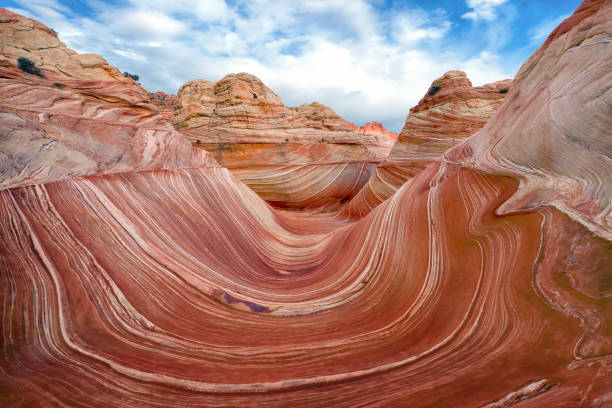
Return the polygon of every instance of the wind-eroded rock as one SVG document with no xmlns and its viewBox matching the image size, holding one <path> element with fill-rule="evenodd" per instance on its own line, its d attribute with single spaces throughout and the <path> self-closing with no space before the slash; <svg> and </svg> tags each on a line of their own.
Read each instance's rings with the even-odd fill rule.
<svg viewBox="0 0 612 408">
<path fill-rule="evenodd" d="M 367 181 L 376 165 L 387 155 L 394 141 L 393 135 L 380 126 L 371 125 L 360 129 L 347 122 L 326 106 L 315 102 L 293 108 L 284 106 L 280 98 L 253 75 L 241 73 L 228 75 L 218 82 L 199 80 L 189 81 L 180 88 L 178 95 L 179 100 L 172 124 L 196 145 L 209 151 L 222 166 L 226 167 L 267 201 L 277 206 L 294 208 L 313 207 L 335 208 L 355 194 Z"/>
<path fill-rule="evenodd" d="M 368 182 L 356 196 L 343 208 L 341 215 L 352 218 L 358 218 L 366 214 L 397 191 L 399 187 L 417 174 L 434 161 L 439 159 L 443 153 L 459 143 L 483 127 L 499 108 L 512 83 L 510 79 L 472 88 L 472 84 L 463 71 L 449 71 L 432 83 L 428 91 L 415 107 L 411 109 L 404 126 L 388 157 L 378 167 Z"/>
<path fill-rule="evenodd" d="M 115 100 L 103 103 L 68 90 L 66 94 L 51 94 L 33 107 L 22 95 L 41 93 L 49 85 L 4 76 L 2 93 L 17 90 L 0 122 L 28 140 L 31 126 L 54 125 L 44 132 L 65 142 L 58 151 L 81 139 L 96 141 L 86 153 L 129 148 L 126 133 L 140 152 L 159 147 L 155 168 L 141 168 L 137 159 L 112 174 L 77 176 L 0 190 L 0 400 L 5 407 L 43 406 L 80 407 L 330 407 L 606 407 L 612 399 L 611 274 L 610 226 L 591 217 L 591 206 L 551 205 L 549 181 L 561 175 L 552 163 L 556 156 L 568 179 L 598 183 L 577 198 L 587 200 L 611 200 L 602 164 L 600 129 L 610 129 L 610 116 L 598 114 L 608 105 L 609 86 L 601 69 L 611 60 L 609 24 L 612 2 L 587 0 L 523 66 L 503 107 L 480 132 L 453 148 L 400 187 L 395 194 L 355 223 L 327 215 L 274 209 L 224 168 L 195 161 L 186 168 L 162 169 L 178 151 L 165 139 L 185 141 L 179 133 L 164 128 L 164 139 L 152 137 L 150 121 L 164 123 L 146 107 Z M 542 195 L 528 206 L 519 206 L 530 182 L 541 183 Z M 528 150 L 526 136 L 542 137 Z M 117 117 L 127 133 L 111 128 Z M 577 113 L 557 115 L 557 109 L 571 108 Z M 558 149 L 551 153 L 543 144 L 555 142 Z M 589 126 L 574 126 L 584 114 Z M 520 142 L 521 156 L 509 148 Z M 525 113 L 532 100 L 535 117 Z M 534 122 L 542 134 L 530 132 Z"/>
<path fill-rule="evenodd" d="M 518 72 L 508 97 L 495 119 L 473 138 L 466 142 L 464 148 L 473 151 L 473 166 L 491 172 L 519 176 L 522 182 L 518 193 L 499 209 L 503 212 L 551 205 L 560 209 L 598 234 L 610 240 L 612 227 L 612 49 L 610 35 L 612 31 L 612 9 L 609 2 L 603 2 L 609 7 L 602 7 L 599 1 L 585 1 L 575 14 L 560 25 L 534 55 L 527 60 Z"/>
<path fill-rule="evenodd" d="M 40 68 L 45 77 L 52 81 L 64 82 L 69 81 L 98 81 L 120 83 L 127 85 L 123 88 L 123 96 L 127 98 L 132 102 L 144 102 L 147 98 L 147 92 L 135 84 L 132 79 L 123 76 L 117 68 L 110 66 L 104 58 L 96 54 L 80 54 L 68 48 L 61 42 L 56 33 L 38 21 L 21 16 L 0 7 L 0 65 L 6 68 L 17 67 L 17 58 L 24 57 L 35 63 L 36 67 Z"/>
<path fill-rule="evenodd" d="M 10 69 L 0 67 L 0 189 L 45 182 L 81 175 L 104 174 L 127 171 L 180 168 L 201 165 L 217 165 L 205 152 L 195 149 L 159 115 L 147 105 L 131 104 L 120 98 L 110 98 L 109 94 L 123 95 L 124 86 L 106 82 L 72 82 L 70 87 L 59 88 L 52 85 L 50 81 Z"/>
<path fill-rule="evenodd" d="M 170 121 L 174 115 L 174 111 L 175 111 L 178 100 L 177 96 L 172 94 L 166 94 L 163 92 L 160 91 L 156 92 L 150 92 L 149 97 L 150 103 L 156 106 L 160 113 L 166 120 Z"/>
<path fill-rule="evenodd" d="M 158 169 L 170 169 L 217 164 L 203 152 L 193 148 L 180 133 L 176 132 L 149 102 L 148 93 L 132 80 L 125 77 L 115 68 L 107 65 L 101 57 L 90 54 L 79 54 L 69 49 L 44 24 L 0 8 L 0 31 L 2 35 L 0 49 L 0 189 L 53 181 L 75 176 Z M 23 72 L 17 68 L 16 61 L 21 55 L 31 59 L 42 71 L 42 76 Z"/>
</svg>

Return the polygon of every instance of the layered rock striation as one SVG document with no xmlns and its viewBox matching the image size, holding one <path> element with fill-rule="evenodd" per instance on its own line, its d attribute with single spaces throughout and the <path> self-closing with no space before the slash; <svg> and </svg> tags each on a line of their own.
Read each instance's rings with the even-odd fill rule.
<svg viewBox="0 0 612 408">
<path fill-rule="evenodd" d="M 366 214 L 397 191 L 400 186 L 413 177 L 434 161 L 439 160 L 443 153 L 481 129 L 499 108 L 510 88 L 512 81 L 508 79 L 477 87 L 473 87 L 471 82 L 463 71 L 449 71 L 433 82 L 425 95 L 415 107 L 411 108 L 403 128 L 388 157 L 378 167 L 368 182 L 356 196 L 341 212 L 343 217 L 358 218 Z"/>
<path fill-rule="evenodd" d="M 610 106 L 608 79 L 602 70 L 611 58 L 611 2 L 587 0 L 522 67 L 504 104 L 484 128 L 435 160 L 364 217 L 353 222 L 326 215 L 274 209 L 202 149 L 193 149 L 181 134 L 165 127 L 167 138 L 180 141 L 190 161 L 176 167 L 174 152 L 143 169 L 136 159 L 111 172 L 48 175 L 44 180 L 21 178 L 18 184 L 6 181 L 6 161 L 0 161 L 2 188 L 0 192 L 0 395 L 3 406 L 296 407 L 408 406 L 413 407 L 605 407 L 612 397 L 610 278 L 612 255 L 608 225 L 595 216 L 599 207 L 575 205 L 545 182 L 563 177 L 588 184 L 577 198 L 593 205 L 610 200 L 608 179 L 600 166 L 608 151 L 599 129 L 610 129 L 611 118 L 600 113 Z M 164 120 L 118 100 L 94 103 L 89 99 L 81 105 L 101 112 L 71 122 L 67 114 L 47 136 L 59 140 L 95 139 L 100 146 L 124 145 L 122 133 L 109 133 L 107 117 L 113 106 L 132 127 L 131 142 L 139 152 L 157 145 L 161 152 L 173 152 L 178 143 L 151 142 L 150 120 Z M 72 87 L 60 98 L 53 97 L 57 112 L 15 104 L 9 114 L 40 126 L 59 112 L 63 102 L 86 97 Z M 517 157 L 509 146 L 531 136 L 535 119 L 543 144 L 558 143 L 554 154 L 535 142 Z M 5 76 L 6 86 L 20 87 L 20 95 L 40 91 L 42 84 Z M 14 127 L 15 117 L 0 116 L 0 124 Z M 3 146 L 1 152 L 13 155 L 18 143 Z M 541 183 L 536 195 L 525 193 L 532 183 Z M 61 166 L 62 161 L 51 155 L 48 167 Z M 576 115 L 555 113 L 573 106 Z M 567 170 L 563 173 L 553 165 L 555 158 Z M 535 117 L 523 110 L 530 100 Z M 67 143 L 57 145 L 57 150 L 70 151 Z M 575 126 L 583 114 L 587 126 Z"/>
<path fill-rule="evenodd" d="M 221 165 L 227 168 L 268 202 L 278 207 L 334 209 L 352 197 L 368 180 L 377 164 L 389 153 L 394 141 L 394 135 L 378 125 L 373 124 L 358 128 L 343 119 L 327 106 L 315 102 L 297 107 L 285 107 L 278 96 L 253 75 L 242 73 L 229 75 L 217 82 L 199 80 L 189 81 L 180 88 L 176 113 L 172 121 L 176 129 L 183 133 L 194 145 L 209 151 Z"/>
<path fill-rule="evenodd" d="M 610 176 L 612 167 L 611 107 L 612 103 L 612 65 L 610 39 L 612 28 L 612 12 L 609 6 L 602 9 L 600 2 L 586 0 L 575 14 L 562 23 L 532 57 L 528 59 L 519 71 L 507 99 L 493 121 L 487 124 L 479 134 L 465 142 L 462 148 L 471 150 L 473 165 L 488 172 L 520 177 L 521 185 L 517 194 L 500 208 L 501 212 L 549 206 L 558 208 L 596 233 L 610 240 L 612 227 L 612 180 Z"/>
<path fill-rule="evenodd" d="M 156 92 L 149 92 L 149 99 L 150 103 L 156 106 L 160 113 L 166 120 L 170 121 L 174 115 L 174 111 L 175 111 L 178 100 L 177 96 L 172 94 L 167 94 L 163 92 L 160 91 Z"/>
</svg>

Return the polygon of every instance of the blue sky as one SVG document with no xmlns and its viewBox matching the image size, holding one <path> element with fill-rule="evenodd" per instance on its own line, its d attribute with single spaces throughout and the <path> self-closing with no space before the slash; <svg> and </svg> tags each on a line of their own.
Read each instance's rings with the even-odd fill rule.
<svg viewBox="0 0 612 408">
<path fill-rule="evenodd" d="M 577 0 L 447 0 L 425 1 L 363 0 L 168 0 L 128 1 L 19 0 L 4 2 L 4 7 L 39 20 L 58 32 L 61 40 L 78 52 L 101 54 L 112 65 L 140 76 L 142 85 L 148 90 L 175 93 L 184 82 L 197 78 L 215 81 L 229 73 L 248 72 L 258 76 L 290 106 L 317 101 L 328 105 L 345 118 L 359 125 L 374 120 L 381 122 L 390 130 L 399 132 L 409 110 L 424 94 L 433 80 L 452 68 L 464 70 L 475 85 L 513 77 L 520 66 L 545 39 L 552 29 L 581 3 Z"/>
</svg>

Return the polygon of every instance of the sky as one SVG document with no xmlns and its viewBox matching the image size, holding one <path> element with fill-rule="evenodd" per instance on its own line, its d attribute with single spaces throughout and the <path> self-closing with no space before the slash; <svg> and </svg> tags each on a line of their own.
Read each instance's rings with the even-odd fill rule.
<svg viewBox="0 0 612 408">
<path fill-rule="evenodd" d="M 546 38 L 551 31 L 582 2 L 577 0 L 452 0 L 405 1 L 383 0 L 148 0 L 109 1 L 89 0 L 15 0 L 2 2 L 3 7 L 38 20 L 57 31 L 61 40 L 69 47 L 79 52 L 100 54 L 112 65 L 139 76 L 141 84 L 148 90 L 175 94 L 182 84 L 191 79 L 218 80 L 230 73 L 246 72 L 256 75 L 290 107 L 317 101 L 329 106 L 346 119 L 360 126 L 369 121 L 382 122 L 388 130 L 399 132 L 409 111 L 427 91 L 432 81 L 448 70 L 457 69 L 464 70 L 475 86 L 514 76 L 522 64 Z"/>
</svg>

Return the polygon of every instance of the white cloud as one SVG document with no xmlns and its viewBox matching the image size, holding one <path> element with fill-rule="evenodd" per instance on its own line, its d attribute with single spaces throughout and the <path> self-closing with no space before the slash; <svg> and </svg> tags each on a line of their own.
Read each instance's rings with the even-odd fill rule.
<svg viewBox="0 0 612 408">
<path fill-rule="evenodd" d="M 167 14 L 180 14 L 189 16 L 203 22 L 214 22 L 225 21 L 232 16 L 232 13 L 226 4 L 224 0 L 207 0 L 203 1 L 181 0 L 148 0 L 145 4 L 142 0 L 130 0 L 129 2 L 135 9 L 142 8 L 144 4 L 147 9 L 156 11 Z"/>
<path fill-rule="evenodd" d="M 418 8 L 398 8 L 382 11 L 373 6 L 372 0 L 304 0 L 300 2 L 271 0 L 200 1 L 194 0 L 150 0 L 145 3 L 135 0 L 120 6 L 89 0 L 94 11 L 90 17 L 74 16 L 60 4 L 49 2 L 55 14 L 37 15 L 39 11 L 28 8 L 32 15 L 59 32 L 61 40 L 76 51 L 99 53 L 120 70 L 138 74 L 145 89 L 174 93 L 186 81 L 196 78 L 218 80 L 229 73 L 248 72 L 259 77 L 290 106 L 318 101 L 329 106 L 348 120 L 360 125 L 367 121 L 377 120 L 393 131 L 399 131 L 409 110 L 424 94 L 433 80 L 450 69 L 464 69 L 475 84 L 511 77 L 517 67 L 499 59 L 494 50 L 473 55 L 462 54 L 461 47 L 453 47 L 453 25 L 443 10 L 427 12 Z M 483 11 L 477 0 L 471 0 L 476 8 Z M 503 0 L 489 0 L 500 5 Z"/>
<path fill-rule="evenodd" d="M 497 16 L 496 12 L 496 8 L 508 0 L 466 0 L 466 5 L 473 10 L 462 15 L 462 17 L 467 19 L 478 20 L 482 19 L 487 20 L 494 20 Z"/>
<path fill-rule="evenodd" d="M 139 40 L 155 38 L 166 38 L 175 36 L 184 32 L 186 28 L 186 24 L 159 11 L 153 10 L 133 9 L 128 11 L 120 10 L 109 12 L 102 16 L 102 19 L 108 22 L 108 30 L 115 36 Z"/>
<path fill-rule="evenodd" d="M 438 23 L 434 23 L 433 19 L 425 12 L 419 9 L 405 13 L 400 13 L 395 16 L 392 21 L 393 27 L 393 36 L 396 40 L 403 43 L 413 43 L 427 39 L 440 39 L 448 32 L 451 27 L 451 21 L 443 20 Z"/>
<path fill-rule="evenodd" d="M 140 55 L 130 50 L 117 49 L 113 49 L 112 52 L 121 56 L 134 60 L 139 61 L 146 62 L 147 58 L 142 55 Z"/>
</svg>

